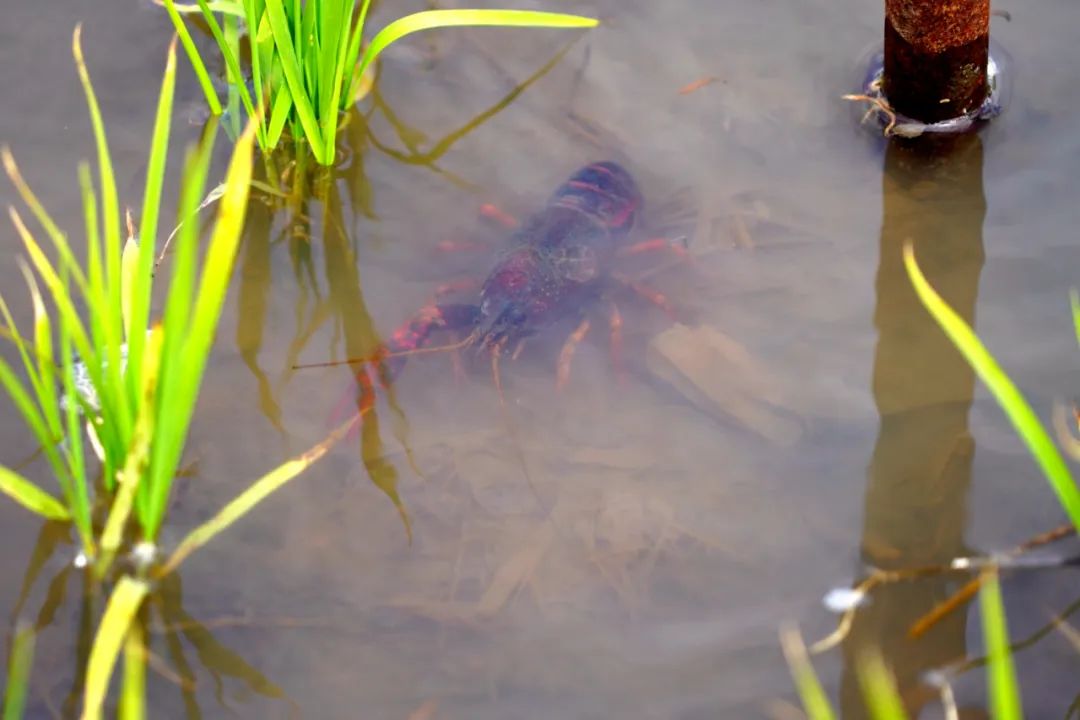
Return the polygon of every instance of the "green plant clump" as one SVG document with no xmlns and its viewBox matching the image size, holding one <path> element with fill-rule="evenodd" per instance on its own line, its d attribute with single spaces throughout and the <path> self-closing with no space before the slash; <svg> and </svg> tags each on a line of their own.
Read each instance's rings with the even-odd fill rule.
<svg viewBox="0 0 1080 720">
<path fill-rule="evenodd" d="M 595 19 L 559 13 L 515 10 L 475 9 L 431 10 L 411 14 L 389 23 L 363 48 L 364 27 L 371 0 L 361 0 L 358 9 L 355 0 L 198 0 L 198 6 L 178 6 L 174 0 L 159 0 L 165 5 L 196 73 L 213 115 L 223 111 L 205 64 L 193 42 L 180 13 L 200 10 L 225 60 L 230 93 L 237 93 L 249 117 L 257 118 L 256 136 L 263 151 L 276 149 L 287 124 L 295 138 L 306 138 L 317 161 L 325 166 L 334 164 L 337 133 L 344 109 L 357 100 L 369 66 L 391 44 L 409 34 L 428 29 L 457 26 L 584 28 L 598 25 Z M 250 89 L 241 66 L 240 24 L 245 25 L 250 45 Z M 222 14 L 224 24 L 219 23 L 215 13 Z"/>
<path fill-rule="evenodd" d="M 146 648 L 138 613 L 157 582 L 191 554 L 320 457 L 361 419 L 356 415 L 307 452 L 273 469 L 179 543 L 167 559 L 159 561 L 155 540 L 162 525 L 230 279 L 245 217 L 253 164 L 254 124 L 242 133 L 234 149 L 224 182 L 208 195 L 220 198 L 218 213 L 200 263 L 197 222 L 179 222 L 162 319 L 150 323 L 156 237 L 175 85 L 175 42 L 169 50 L 152 137 L 142 214 L 141 241 L 132 234 L 124 242 L 116 184 L 98 104 L 86 68 L 76 27 L 72 48 L 87 100 L 97 146 L 99 187 L 95 187 L 88 164 L 79 165 L 85 216 L 85 268 L 77 260 L 71 244 L 24 181 L 7 147 L 0 151 L 5 169 L 51 243 L 56 260 L 50 259 L 15 207 L 9 211 L 30 263 L 21 265 L 33 303 L 32 339 L 21 334 L 4 299 L 0 296 L 1 333 L 15 344 L 26 380 L 0 357 L 0 382 L 38 442 L 60 489 L 59 496 L 12 469 L 0 466 L 0 491 L 45 519 L 74 524 L 82 548 L 76 564 L 87 567 L 90 583 L 112 586 L 85 668 L 84 718 L 100 718 L 116 660 L 122 651 L 126 660 L 119 701 L 123 717 L 144 717 Z M 33 652 L 33 627 L 18 633 L 10 654 L 8 686 L 3 706 L 4 720 L 21 716 Z M 190 218 L 201 209 L 216 124 L 204 142 L 187 155 L 180 194 L 179 218 Z M 84 429 L 101 467 L 100 483 L 84 440 Z"/>
</svg>

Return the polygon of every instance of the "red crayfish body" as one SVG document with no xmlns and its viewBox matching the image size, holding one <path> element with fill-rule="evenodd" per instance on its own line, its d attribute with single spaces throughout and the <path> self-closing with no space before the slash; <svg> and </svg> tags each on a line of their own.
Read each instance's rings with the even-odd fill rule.
<svg viewBox="0 0 1080 720">
<path fill-rule="evenodd" d="M 509 348 L 515 351 L 526 338 L 559 321 L 582 315 L 604 296 L 616 276 L 613 272 L 614 258 L 625 250 L 644 201 L 633 176 L 615 162 L 598 162 L 583 167 L 556 189 L 544 208 L 523 222 L 510 236 L 509 248 L 496 257 L 493 267 L 480 287 L 478 302 L 471 304 L 432 303 L 399 329 L 386 344 L 383 359 L 392 379 L 404 364 L 405 356 L 421 348 L 434 330 L 445 330 L 468 334 L 461 346 L 470 345 L 497 355 Z"/>
</svg>

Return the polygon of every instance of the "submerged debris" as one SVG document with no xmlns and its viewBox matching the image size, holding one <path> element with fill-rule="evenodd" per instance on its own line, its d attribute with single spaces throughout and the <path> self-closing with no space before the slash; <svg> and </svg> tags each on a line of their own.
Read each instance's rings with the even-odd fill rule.
<svg viewBox="0 0 1080 720">
<path fill-rule="evenodd" d="M 714 327 L 708 326 L 691 327 L 679 324 L 656 336 L 649 345 L 646 365 L 655 376 L 667 382 L 688 400 L 707 414 L 724 419 L 732 419 L 778 445 L 788 446 L 796 442 L 803 432 L 797 420 L 782 415 L 777 405 L 777 386 L 757 365 L 743 346 Z"/>
</svg>

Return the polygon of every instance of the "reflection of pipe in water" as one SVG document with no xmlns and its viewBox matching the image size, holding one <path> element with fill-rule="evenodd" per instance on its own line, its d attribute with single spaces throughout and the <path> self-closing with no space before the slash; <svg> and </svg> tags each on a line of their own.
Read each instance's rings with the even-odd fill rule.
<svg viewBox="0 0 1080 720">
<path fill-rule="evenodd" d="M 933 285 L 968 323 L 973 324 L 979 278 L 983 263 L 982 226 L 986 206 L 982 186 L 982 147 L 978 136 L 957 136 L 937 145 L 923 143 L 918 147 L 891 143 L 886 151 L 875 323 L 879 333 L 873 375 L 873 391 L 881 423 L 869 469 L 862 546 L 863 561 L 877 568 L 899 568 L 940 563 L 968 554 L 963 541 L 974 444 L 968 429 L 968 413 L 975 389 L 974 372 L 919 303 L 902 264 L 902 244 L 914 238 L 920 265 Z M 856 659 L 866 646 L 878 646 L 892 668 L 910 713 L 937 697 L 937 690 L 921 682 L 921 674 L 965 655 L 966 610 L 954 613 L 917 641 L 907 638 L 912 623 L 949 596 L 956 579 L 944 577 L 876 587 L 867 606 L 858 612 L 844 646 L 845 668 L 841 694 L 844 718 L 866 717 L 856 676 Z"/>
</svg>

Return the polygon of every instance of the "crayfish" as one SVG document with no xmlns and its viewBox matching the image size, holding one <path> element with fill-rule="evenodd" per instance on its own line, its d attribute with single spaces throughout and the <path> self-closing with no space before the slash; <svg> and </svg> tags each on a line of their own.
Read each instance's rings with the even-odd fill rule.
<svg viewBox="0 0 1080 720">
<path fill-rule="evenodd" d="M 531 336 L 558 323 L 569 321 L 578 323 L 562 347 L 557 366 L 557 387 L 562 389 L 568 381 L 573 353 L 591 329 L 593 311 L 606 306 L 613 362 L 621 369 L 622 319 L 614 298 L 624 289 L 640 295 L 673 316 L 675 311 L 666 296 L 617 270 L 617 258 L 664 249 L 685 258 L 686 247 L 662 237 L 633 241 L 633 233 L 644 203 L 641 192 L 631 174 L 615 162 L 605 161 L 581 167 L 556 189 L 543 208 L 521 223 L 501 213 L 501 223 L 514 226 L 505 250 L 495 257 L 493 265 L 483 282 L 455 283 L 435 293 L 435 298 L 396 330 L 375 355 L 363 361 L 376 367 L 383 385 L 396 379 L 411 354 L 470 348 L 489 355 L 497 388 L 499 358 L 508 353 L 515 360 Z M 370 404 L 372 383 L 365 366 L 356 375 L 360 391 L 359 404 Z M 447 303 L 440 300 L 447 290 L 458 291 L 468 289 L 476 291 L 474 303 Z M 464 338 L 448 346 L 428 346 L 436 332 L 452 333 Z"/>
</svg>

